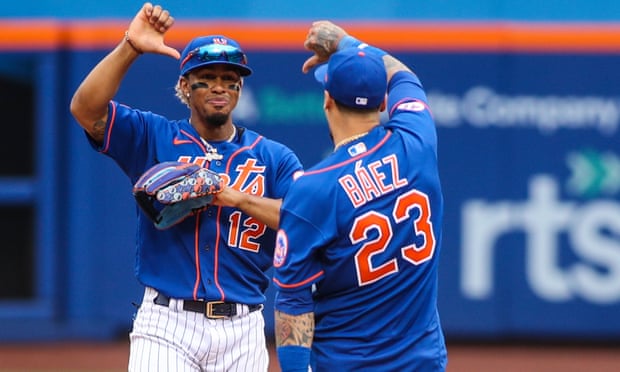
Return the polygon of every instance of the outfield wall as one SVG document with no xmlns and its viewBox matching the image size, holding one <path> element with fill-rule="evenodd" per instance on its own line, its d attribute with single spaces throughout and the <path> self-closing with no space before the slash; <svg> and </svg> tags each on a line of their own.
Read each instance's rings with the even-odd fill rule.
<svg viewBox="0 0 620 372">
<path fill-rule="evenodd" d="M 439 133 L 439 158 L 446 203 L 443 249 L 441 255 L 439 306 L 448 339 L 528 339 L 620 341 L 620 149 L 620 101 L 617 87 L 620 80 L 620 24 L 583 25 L 516 22 L 401 22 L 395 23 L 350 21 L 347 28 L 356 36 L 389 49 L 419 74 L 428 93 Z M 9 138 L 3 143 L 5 163 L 0 162 L 0 209 L 4 209 L 6 246 L 2 261 L 3 282 L 12 290 L 0 295 L 0 340 L 109 339 L 128 332 L 135 303 L 141 300 L 141 288 L 133 277 L 135 206 L 131 197 L 131 186 L 112 161 L 92 151 L 68 110 L 71 95 L 83 77 L 122 37 L 125 21 L 12 20 L 0 23 L 0 63 Z M 321 109 L 322 93 L 311 76 L 302 75 L 299 68 L 308 55 L 300 46 L 308 26 L 301 22 L 249 22 L 232 27 L 226 22 L 187 21 L 170 32 L 168 42 L 180 49 L 189 38 L 202 33 L 223 33 L 240 40 L 256 73 L 247 79 L 235 121 L 291 146 L 308 167 L 329 153 L 331 147 Z M 173 97 L 179 62 L 164 56 L 145 55 L 131 69 L 117 97 L 123 103 L 175 117 L 187 116 L 186 108 Z M 30 157 L 31 168 L 26 174 L 12 166 L 18 159 Z M 20 96 L 22 87 L 30 104 L 5 103 Z M 16 226 L 12 215 L 22 216 L 28 228 Z M 267 328 L 272 331 L 271 288 Z M 30 147 L 35 155 L 18 153 Z M 30 237 L 20 246 L 24 233 Z"/>
</svg>

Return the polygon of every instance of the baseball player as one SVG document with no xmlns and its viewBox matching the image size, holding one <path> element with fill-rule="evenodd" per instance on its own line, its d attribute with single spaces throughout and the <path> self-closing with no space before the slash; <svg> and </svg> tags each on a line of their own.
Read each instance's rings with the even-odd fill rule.
<svg viewBox="0 0 620 372">
<path fill-rule="evenodd" d="M 402 63 L 382 50 L 367 45 L 350 36 L 341 28 L 327 21 L 313 23 L 304 46 L 315 53 L 304 64 L 302 70 L 306 72 L 318 63 L 327 62 L 316 69 L 315 76 L 325 89 L 323 107 L 335 146 L 332 154 L 299 177 L 292 186 L 283 201 L 274 259 L 275 272 L 274 281 L 277 286 L 275 323 L 278 358 L 283 371 L 307 371 L 309 363 L 313 371 L 445 371 L 447 354 L 437 309 L 437 268 L 440 251 L 443 202 L 438 172 L 436 130 L 420 80 Z M 380 125 L 380 112 L 387 108 L 390 120 Z"/>
<path fill-rule="evenodd" d="M 301 169 L 301 164 L 291 150 L 233 122 L 231 115 L 237 104 L 246 77 L 252 74 L 245 54 L 234 40 L 221 35 L 197 37 L 190 42 L 181 53 L 165 44 L 164 35 L 174 23 L 173 17 L 162 6 L 145 3 L 131 22 L 122 41 L 90 71 L 73 96 L 71 111 L 77 122 L 83 127 L 92 146 L 98 151 L 112 158 L 134 184 L 146 171 L 168 162 L 193 163 L 217 172 L 232 191 L 254 195 L 256 199 L 252 205 L 242 209 L 211 205 L 163 228 L 155 224 L 137 207 L 137 258 L 135 270 L 138 281 L 145 286 L 143 301 L 136 315 L 130 337 L 129 371 L 268 371 L 268 360 L 262 310 L 269 281 L 265 273 L 272 265 L 275 231 L 256 217 L 269 222 L 269 216 L 261 216 L 262 211 L 271 210 L 260 205 L 283 198 L 293 180 L 293 173 Z M 171 120 L 155 113 L 135 109 L 112 100 L 130 66 L 143 53 L 156 53 L 179 59 L 180 74 L 176 88 L 177 95 L 190 111 L 189 119 Z"/>
</svg>

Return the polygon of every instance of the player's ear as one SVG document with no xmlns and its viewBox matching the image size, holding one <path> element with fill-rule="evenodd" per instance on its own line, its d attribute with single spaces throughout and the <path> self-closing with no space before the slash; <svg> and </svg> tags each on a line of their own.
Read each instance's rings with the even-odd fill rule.
<svg viewBox="0 0 620 372">
<path fill-rule="evenodd" d="M 239 82 L 235 85 L 237 85 L 237 90 L 240 97 L 241 95 L 241 94 L 244 82 L 243 78 L 240 78 Z"/>
<path fill-rule="evenodd" d="M 189 86 L 189 82 L 186 76 L 180 76 L 179 79 L 178 83 L 179 87 L 183 93 L 184 96 L 186 96 L 191 93 L 190 92 L 191 90 Z"/>
<path fill-rule="evenodd" d="M 323 109 L 326 110 L 330 109 L 334 105 L 334 101 L 329 94 L 330 93 L 326 90 L 324 90 L 324 98 Z"/>
</svg>

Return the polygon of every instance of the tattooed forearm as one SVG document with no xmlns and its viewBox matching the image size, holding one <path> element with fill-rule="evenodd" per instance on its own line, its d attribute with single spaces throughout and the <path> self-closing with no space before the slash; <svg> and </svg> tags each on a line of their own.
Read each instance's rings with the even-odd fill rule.
<svg viewBox="0 0 620 372">
<path fill-rule="evenodd" d="M 328 21 L 318 21 L 313 24 L 307 39 L 305 43 L 305 47 L 313 51 L 323 60 L 327 60 L 331 54 L 337 51 L 340 40 L 348 34 L 340 27 Z"/>
<path fill-rule="evenodd" d="M 400 71 L 405 71 L 412 72 L 412 70 L 401 62 L 395 58 L 390 55 L 385 55 L 383 58 L 387 74 L 388 81 L 390 81 L 393 75 Z"/>
<path fill-rule="evenodd" d="M 276 345 L 281 346 L 294 345 L 307 347 L 311 347 L 314 331 L 314 313 L 311 312 L 299 315 L 291 315 L 277 311 L 275 313 L 275 327 Z"/>
<path fill-rule="evenodd" d="M 389 55 L 387 55 L 383 57 L 386 69 L 389 73 L 393 74 L 399 71 L 407 71 L 411 72 L 411 70 L 405 65 L 401 62 L 395 58 Z"/>
<path fill-rule="evenodd" d="M 337 50 L 338 44 L 341 38 L 342 38 L 342 34 L 332 27 L 323 27 L 318 30 L 317 34 L 316 47 L 315 51 L 319 54 L 329 56 Z"/>
</svg>

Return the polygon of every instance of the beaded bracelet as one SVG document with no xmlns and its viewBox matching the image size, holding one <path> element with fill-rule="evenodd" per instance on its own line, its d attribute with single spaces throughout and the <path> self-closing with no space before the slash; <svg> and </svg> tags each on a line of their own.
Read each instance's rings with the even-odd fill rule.
<svg viewBox="0 0 620 372">
<path fill-rule="evenodd" d="M 130 40 L 128 32 L 128 30 L 126 30 L 124 36 L 124 38 L 125 40 L 134 51 L 139 54 L 143 54 L 143 51 L 136 47 L 134 43 Z"/>
</svg>

